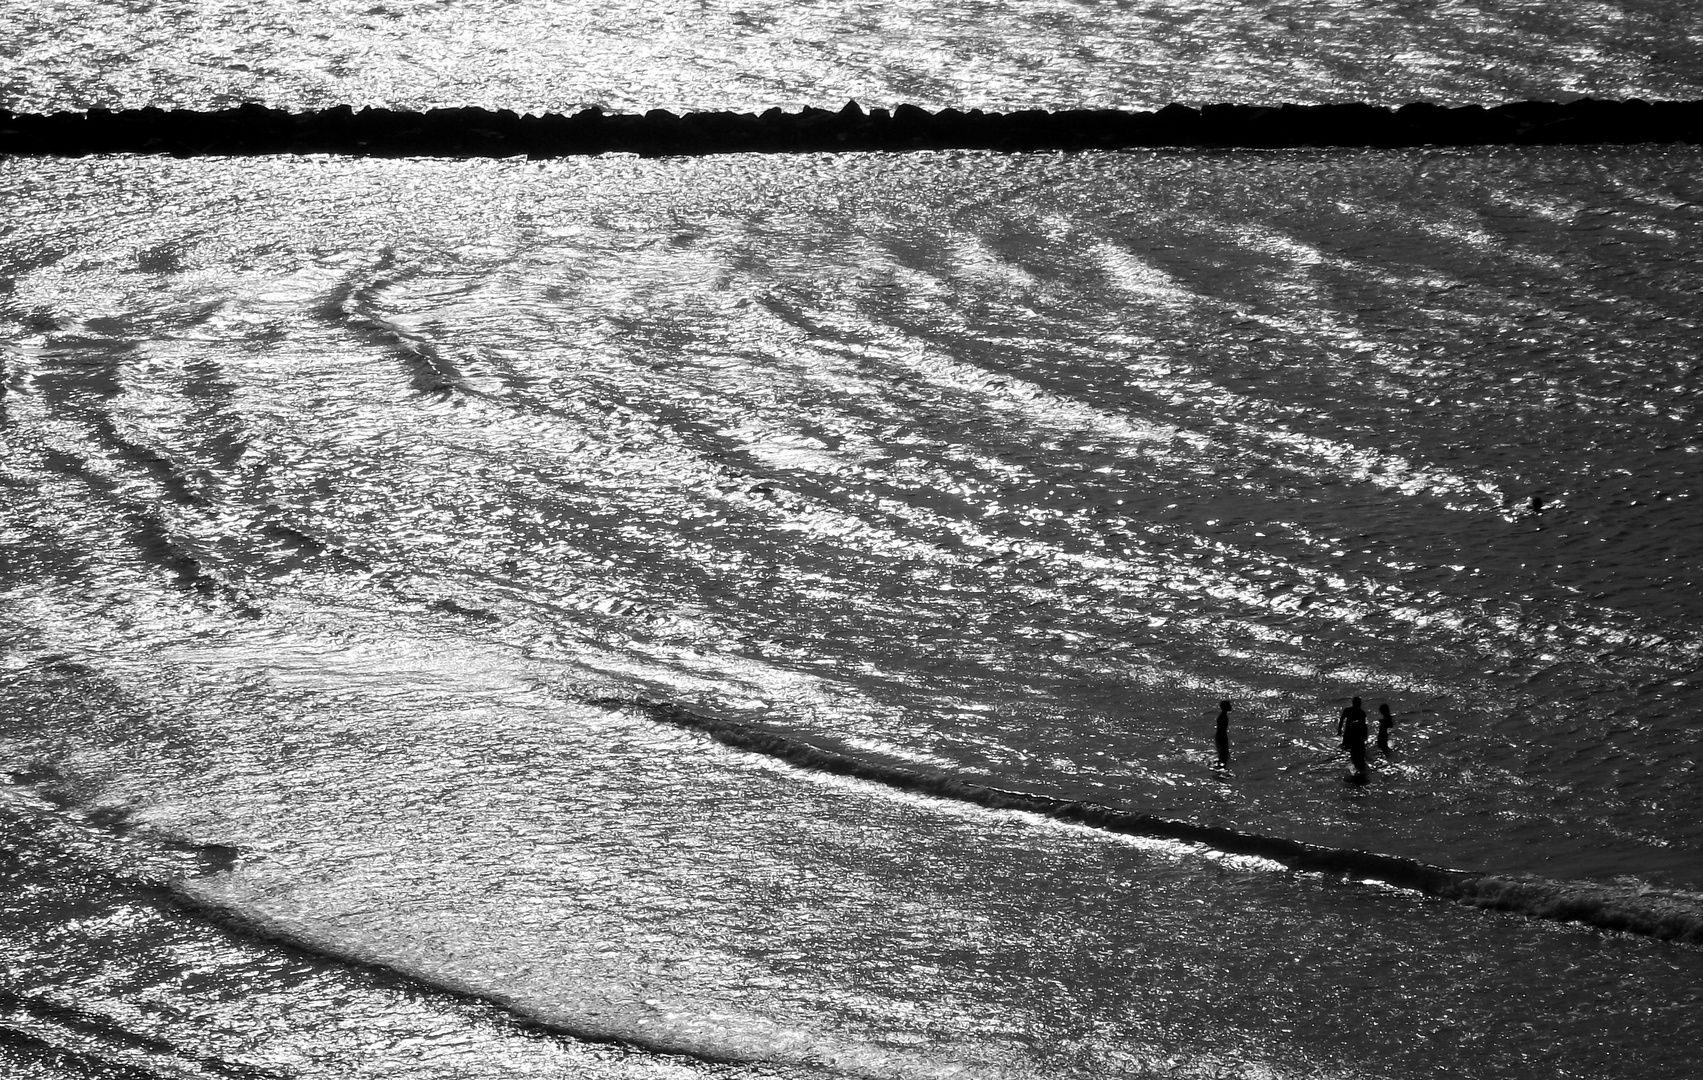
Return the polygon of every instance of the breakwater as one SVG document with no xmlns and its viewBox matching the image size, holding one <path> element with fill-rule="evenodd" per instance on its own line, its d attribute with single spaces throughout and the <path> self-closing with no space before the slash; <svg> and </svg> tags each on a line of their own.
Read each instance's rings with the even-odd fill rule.
<svg viewBox="0 0 1703 1080">
<path fill-rule="evenodd" d="M 73 156 L 117 153 L 178 155 L 326 154 L 392 157 L 547 157 L 615 153 L 661 156 L 749 153 L 978 149 L 1004 151 L 1093 150 L 1175 147 L 1264 148 L 1703 143 L 1703 101 L 1662 102 L 1583 100 L 1566 103 L 1527 101 L 1487 107 L 1412 103 L 1395 109 L 1359 103 L 1267 106 L 1216 104 L 1194 107 L 1172 104 L 1156 111 L 1083 110 L 991 112 L 945 109 L 932 113 L 914 106 L 867 109 L 852 101 L 837 111 L 809 107 L 786 111 L 611 114 L 593 108 L 569 115 L 461 108 L 408 111 L 343 107 L 292 113 L 253 104 L 213 111 L 145 109 L 25 114 L 0 111 L 0 154 Z"/>
</svg>

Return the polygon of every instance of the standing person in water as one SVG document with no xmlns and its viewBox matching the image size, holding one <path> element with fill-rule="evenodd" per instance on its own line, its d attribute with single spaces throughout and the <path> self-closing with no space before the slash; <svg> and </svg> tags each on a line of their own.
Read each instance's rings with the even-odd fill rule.
<svg viewBox="0 0 1703 1080">
<path fill-rule="evenodd" d="M 1376 743 L 1377 747 L 1383 758 L 1388 759 L 1393 757 L 1388 740 L 1389 730 L 1393 723 L 1393 718 L 1390 707 L 1387 702 L 1379 705 L 1379 715 L 1377 720 L 1378 728 Z"/>
<path fill-rule="evenodd" d="M 1351 726 L 1357 723 L 1362 733 L 1361 742 L 1364 743 L 1364 734 L 1367 717 L 1362 705 L 1361 698 L 1357 696 L 1352 698 L 1352 704 L 1341 711 L 1337 727 L 1337 731 L 1341 739 L 1342 749 L 1352 750 Z"/>
<path fill-rule="evenodd" d="M 1349 707 L 1343 709 L 1339 719 L 1338 729 L 1342 736 L 1342 746 L 1348 750 L 1355 782 L 1364 782 L 1367 776 L 1366 748 L 1367 730 L 1367 716 L 1357 695 Z"/>
<path fill-rule="evenodd" d="M 1219 713 L 1216 720 L 1216 729 L 1215 734 L 1217 754 L 1217 768 L 1227 768 L 1229 761 L 1229 738 L 1228 731 L 1229 717 L 1233 706 L 1229 700 L 1220 700 L 1219 705 Z"/>
</svg>

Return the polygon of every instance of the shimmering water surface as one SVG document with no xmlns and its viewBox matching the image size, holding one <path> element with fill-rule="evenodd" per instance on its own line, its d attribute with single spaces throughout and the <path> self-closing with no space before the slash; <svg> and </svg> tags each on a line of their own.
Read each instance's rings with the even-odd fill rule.
<svg viewBox="0 0 1703 1080">
<path fill-rule="evenodd" d="M 849 3 L 727 0 L 681 3 L 461 0 L 342 3 L 65 0 L 51 5 L 5 0 L 0 5 L 0 105 L 16 111 L 151 105 L 207 108 L 252 101 L 295 109 L 346 104 L 417 108 L 461 106 L 566 111 L 597 104 L 616 111 L 837 107 L 850 97 L 872 106 L 908 102 L 929 108 L 1155 108 L 1172 101 L 1268 103 L 1358 100 L 1397 105 L 1416 100 L 1461 103 L 1578 96 L 1688 99 L 1703 91 L 1703 9 L 1688 0 L 1635 0 L 1613 3 L 1518 0 L 1292 0 L 1288 2 L 1081 0 Z"/>
<path fill-rule="evenodd" d="M 905 1077 L 1691 1078 L 1703 1041 L 1699 947 L 1536 916 L 1624 914 L 1646 928 L 1703 928 L 1699 356 L 1703 186 L 1697 149 L 727 157 L 697 161 L 0 160 L 0 789 L 0 1074 L 30 1079 Z M 1152 108 L 1167 103 L 1699 96 L 1703 18 L 1695 4 L 512 5 L 435 4 L 3 4 L 0 108 L 456 106 L 568 111 L 877 105 Z M 1342 875 L 975 804 L 969 784 L 1023 807 L 1064 799 L 1230 830 L 1245 851 L 1302 841 L 1339 853 Z M 1361 789 L 1346 784 L 1333 721 L 1351 694 L 1394 708 L 1394 753 Z M 1390 887 L 1361 853 L 1486 875 L 1516 911 L 1490 912 Z M 1210 767 L 1214 702 L 1235 699 L 1232 768 Z"/>
<path fill-rule="evenodd" d="M 121 1066 L 169 1076 L 1331 1076 L 1686 1077 L 1699 1042 L 1697 948 L 1458 906 L 1380 886 L 954 802 L 953 779 L 1545 882 L 1696 915 L 1703 882 L 1698 765 L 1699 187 L 1696 150 L 868 156 L 511 162 L 131 159 L 0 163 L 7 332 L 0 453 L 6 852 L 1 1057 L 23 1076 L 82 1076 Z M 1344 785 L 1332 721 L 1353 693 L 1393 704 L 1395 755 L 1363 790 Z M 619 701 L 674 700 L 711 724 L 742 724 L 803 753 L 803 766 L 726 748 Z M 811 751 L 930 781 L 938 794 L 907 794 L 809 767 Z M 1236 699 L 1232 770 L 1209 767 L 1213 702 Z"/>
</svg>

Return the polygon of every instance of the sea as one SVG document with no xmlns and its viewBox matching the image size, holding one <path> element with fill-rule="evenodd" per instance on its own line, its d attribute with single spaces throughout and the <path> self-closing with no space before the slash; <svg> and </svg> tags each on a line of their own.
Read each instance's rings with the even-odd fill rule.
<svg viewBox="0 0 1703 1080">
<path fill-rule="evenodd" d="M 147 156 L 0 159 L 0 1075 L 21 1080 L 575 1080 L 1696 1078 L 1703 1043 L 1703 151 L 1690 145 L 1347 150 L 729 155 L 494 160 Z M 462 106 L 560 112 L 827 107 L 1156 108 L 1170 102 L 1456 104 L 1703 96 L 1703 10 L 1688 2 L 979 0 L 968 2 L 293 0 L 1 3 L 0 109 Z M 1336 724 L 1353 697 L 1394 719 L 1364 783 L 1351 783 Z M 1233 704 L 1227 768 L 1212 745 L 1219 700 Z"/>
</svg>

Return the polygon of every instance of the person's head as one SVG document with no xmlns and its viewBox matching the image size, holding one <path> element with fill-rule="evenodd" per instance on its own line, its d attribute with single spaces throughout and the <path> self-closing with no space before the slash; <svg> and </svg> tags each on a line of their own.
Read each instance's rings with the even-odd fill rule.
<svg viewBox="0 0 1703 1080">
<path fill-rule="evenodd" d="M 1361 697 L 1355 696 L 1352 700 L 1352 705 L 1356 707 L 1361 706 L 1362 702 Z"/>
<path fill-rule="evenodd" d="M 1383 715 L 1387 717 L 1391 715 L 1391 709 L 1387 702 L 1379 705 L 1379 712 Z"/>
<path fill-rule="evenodd" d="M 1221 700 L 1219 703 L 1219 707 L 1221 711 L 1231 711 L 1232 705 L 1230 701 L 1226 700 Z"/>
</svg>

